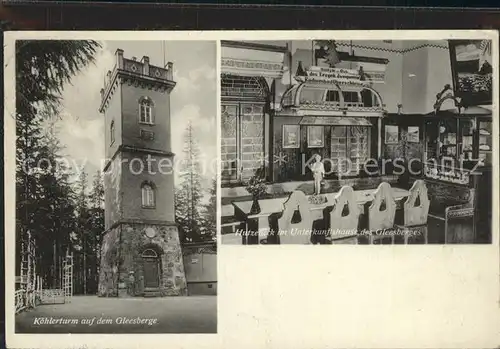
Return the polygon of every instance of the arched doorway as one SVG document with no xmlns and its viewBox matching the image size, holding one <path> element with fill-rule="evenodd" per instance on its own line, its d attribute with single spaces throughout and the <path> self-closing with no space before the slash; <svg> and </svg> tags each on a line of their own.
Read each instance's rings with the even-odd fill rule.
<svg viewBox="0 0 500 349">
<path fill-rule="evenodd" d="M 153 248 L 148 248 L 143 251 L 141 256 L 143 260 L 144 284 L 145 290 L 152 289 L 158 289 L 160 285 L 160 259 L 157 252 Z"/>
</svg>

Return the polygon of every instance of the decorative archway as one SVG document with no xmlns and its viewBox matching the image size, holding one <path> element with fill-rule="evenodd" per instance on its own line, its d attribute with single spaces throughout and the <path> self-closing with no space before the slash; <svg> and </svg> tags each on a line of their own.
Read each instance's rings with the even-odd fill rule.
<svg viewBox="0 0 500 349">
<path fill-rule="evenodd" d="M 373 88 L 369 86 L 363 86 L 363 89 L 366 90 L 370 91 L 375 97 L 377 101 L 379 107 L 383 108 L 384 107 L 383 100 L 379 92 Z"/>
<path fill-rule="evenodd" d="M 293 109 L 298 110 L 305 108 L 310 108 L 315 105 L 323 112 L 326 110 L 337 112 L 329 116 L 346 116 L 338 113 L 344 110 L 360 111 L 363 107 L 367 111 L 378 111 L 383 112 L 384 105 L 382 97 L 378 91 L 366 83 L 352 84 L 340 83 L 334 80 L 332 80 L 327 83 L 315 81 L 305 81 L 291 87 L 283 94 L 280 104 L 280 110 L 289 110 Z M 359 102 L 353 104 L 345 101 L 344 93 L 352 92 L 360 94 L 364 91 L 369 92 L 371 97 L 374 99 L 373 105 L 364 105 L 364 102 L 360 96 Z M 317 94 L 315 100 L 309 100 L 302 95 L 315 90 L 323 91 L 323 94 Z M 327 101 L 326 96 L 328 91 L 338 91 L 338 101 Z"/>
<path fill-rule="evenodd" d="M 452 88 L 450 84 L 446 84 L 442 90 L 436 95 L 436 100 L 433 107 L 436 114 L 441 111 L 450 111 L 448 110 L 444 110 L 443 105 L 445 103 L 448 101 L 452 104 L 454 110 L 452 111 L 456 114 L 461 114 L 463 107 L 461 99 L 459 97 L 455 96 Z"/>
<path fill-rule="evenodd" d="M 260 102 L 264 103 L 268 101 L 270 97 L 270 87 L 264 77 L 258 76 L 249 76 L 226 74 L 221 75 L 221 99 L 225 101 L 230 101 L 234 100 L 241 101 L 243 100 L 255 102 Z"/>
</svg>

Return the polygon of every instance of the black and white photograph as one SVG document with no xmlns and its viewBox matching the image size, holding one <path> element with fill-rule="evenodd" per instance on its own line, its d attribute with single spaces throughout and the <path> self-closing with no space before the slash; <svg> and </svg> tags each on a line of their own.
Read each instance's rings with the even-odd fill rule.
<svg viewBox="0 0 500 349">
<path fill-rule="evenodd" d="M 233 112 L 221 115 L 221 231 L 223 244 L 251 245 L 262 244 L 490 244 L 492 240 L 492 198 L 493 142 L 492 94 L 493 68 L 491 39 L 467 40 L 336 40 L 326 40 L 221 41 L 221 108 L 232 108 Z"/>
<path fill-rule="evenodd" d="M 10 247 L 15 256 L 15 333 L 129 333 L 217 333 L 217 280 L 216 209 L 217 108 L 216 41 L 125 41 L 73 39 L 69 34 L 60 39 L 38 40 L 34 34 L 33 39 L 11 40 L 8 45 L 15 45 L 15 55 L 6 59 L 6 66 L 15 65 L 15 109 L 6 111 L 15 119 L 16 157 L 15 246 Z"/>
<path fill-rule="evenodd" d="M 357 30 L 251 30 L 9 31 L 4 36 L 5 301 L 7 346 L 14 348 L 264 348 L 495 348 L 499 342 L 500 247 L 498 230 L 499 188 L 499 130 L 498 31 L 486 30 Z"/>
<path fill-rule="evenodd" d="M 492 46 L 491 41 L 485 40 L 453 40 L 450 45 L 452 56 L 452 64 L 454 67 L 453 72 L 458 96 L 465 98 L 465 102 L 469 104 L 491 104 L 492 100 L 492 73 L 493 69 L 492 62 Z"/>
</svg>

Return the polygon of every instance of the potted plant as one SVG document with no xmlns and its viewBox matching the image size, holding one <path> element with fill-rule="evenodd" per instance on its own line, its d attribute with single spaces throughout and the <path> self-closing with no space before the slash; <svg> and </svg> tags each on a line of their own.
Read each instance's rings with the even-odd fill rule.
<svg viewBox="0 0 500 349">
<path fill-rule="evenodd" d="M 253 201 L 251 209 L 249 214 L 255 214 L 260 213 L 261 209 L 258 200 L 264 196 L 267 192 L 267 187 L 264 178 L 257 173 L 250 178 L 247 184 L 246 189 L 252 196 Z"/>
</svg>

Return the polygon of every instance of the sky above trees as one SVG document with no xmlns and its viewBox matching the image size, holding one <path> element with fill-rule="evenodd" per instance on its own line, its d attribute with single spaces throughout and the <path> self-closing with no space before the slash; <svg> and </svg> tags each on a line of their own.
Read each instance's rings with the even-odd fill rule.
<svg viewBox="0 0 500 349">
<path fill-rule="evenodd" d="M 114 67 L 116 49 L 122 48 L 125 58 L 135 57 L 139 60 L 145 55 L 150 56 L 150 64 L 162 66 L 164 61 L 162 41 L 101 41 L 102 48 L 95 57 L 95 65 L 90 65 L 72 79 L 72 84 L 65 87 L 63 93 L 61 119 L 57 122 L 61 141 L 66 147 L 63 153 L 71 163 L 81 168 L 85 166 L 88 173 L 93 173 L 101 167 L 101 161 L 104 157 L 104 116 L 98 112 L 100 101 L 100 93 L 106 72 Z M 172 149 L 178 159 L 183 157 L 183 133 L 190 119 L 201 150 L 200 159 L 212 160 L 217 157 L 216 138 L 217 131 L 216 114 L 217 107 L 216 80 L 216 43 L 207 41 L 165 41 L 165 61 L 174 63 L 174 79 L 178 83 L 171 94 Z M 203 187 L 208 189 L 215 174 L 210 172 L 203 174 Z M 78 178 L 77 173 L 74 179 Z"/>
</svg>

